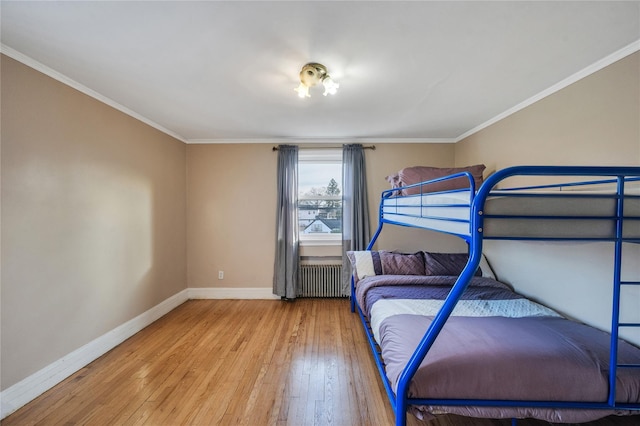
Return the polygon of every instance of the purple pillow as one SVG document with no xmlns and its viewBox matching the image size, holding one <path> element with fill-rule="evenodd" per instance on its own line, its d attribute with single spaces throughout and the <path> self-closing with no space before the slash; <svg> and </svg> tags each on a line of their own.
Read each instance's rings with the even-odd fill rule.
<svg viewBox="0 0 640 426">
<path fill-rule="evenodd" d="M 425 267 L 424 258 L 422 252 L 408 254 L 385 251 L 348 251 L 347 255 L 352 265 L 355 279 L 359 280 L 368 276 L 381 275 L 424 275 Z"/>
<path fill-rule="evenodd" d="M 436 253 L 424 252 L 425 260 L 425 274 L 431 276 L 443 275 L 454 276 L 459 276 L 467 263 L 468 259 L 468 254 L 464 253 Z M 474 275 L 477 276 L 483 276 L 481 267 L 478 268 Z"/>
<path fill-rule="evenodd" d="M 387 179 L 391 184 L 393 188 L 410 185 L 462 172 L 468 172 L 472 175 L 477 190 L 483 182 L 483 173 L 486 168 L 484 164 L 479 164 L 470 166 L 457 168 L 444 168 L 421 166 L 410 167 L 400 170 L 397 174 L 388 176 Z M 469 186 L 469 180 L 465 177 L 457 178 L 436 182 L 432 184 L 406 188 L 401 191 L 402 195 L 408 195 L 432 192 L 446 191 L 450 190 L 468 188 Z"/>
</svg>

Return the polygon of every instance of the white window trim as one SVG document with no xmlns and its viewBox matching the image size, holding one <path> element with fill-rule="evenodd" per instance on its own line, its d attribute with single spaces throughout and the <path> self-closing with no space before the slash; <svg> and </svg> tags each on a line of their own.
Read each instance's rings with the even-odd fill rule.
<svg viewBox="0 0 640 426">
<path fill-rule="evenodd" d="M 343 200 L 341 195 L 335 196 L 337 195 L 319 195 L 315 196 L 300 196 L 297 201 L 314 200 L 335 201 L 339 201 Z"/>
<path fill-rule="evenodd" d="M 310 149 L 300 150 L 298 156 L 298 161 L 311 161 L 315 163 L 327 162 L 328 163 L 342 163 L 342 150 L 339 148 L 334 149 Z"/>
<path fill-rule="evenodd" d="M 342 246 L 342 234 L 327 234 L 321 235 L 315 234 L 311 235 L 307 234 L 301 234 L 299 240 L 299 246 Z"/>
<path fill-rule="evenodd" d="M 310 149 L 300 150 L 298 156 L 298 162 L 303 162 L 324 163 L 331 164 L 342 163 L 342 149 L 336 148 L 335 150 L 331 149 Z M 301 233 L 299 237 L 299 244 L 302 246 L 342 246 L 342 233 L 338 234 L 303 234 Z M 310 200 L 317 200 L 319 199 L 333 201 L 342 201 L 342 196 L 314 196 L 312 197 L 300 197 L 297 201 Z"/>
</svg>

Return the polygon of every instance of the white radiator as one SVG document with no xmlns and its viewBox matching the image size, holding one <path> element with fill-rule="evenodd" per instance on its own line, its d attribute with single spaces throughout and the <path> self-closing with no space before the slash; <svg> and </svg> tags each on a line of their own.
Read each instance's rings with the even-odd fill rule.
<svg viewBox="0 0 640 426">
<path fill-rule="evenodd" d="M 342 283 L 341 278 L 342 264 L 302 264 L 300 268 L 301 289 L 297 297 L 313 297 L 320 298 L 324 297 L 328 298 L 333 297 L 347 297 L 342 295 L 341 289 Z"/>
</svg>

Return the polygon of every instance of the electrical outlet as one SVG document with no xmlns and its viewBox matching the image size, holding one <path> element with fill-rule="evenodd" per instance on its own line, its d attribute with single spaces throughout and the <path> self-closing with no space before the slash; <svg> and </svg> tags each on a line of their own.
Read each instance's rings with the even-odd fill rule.
<svg viewBox="0 0 640 426">
<path fill-rule="evenodd" d="M 224 271 L 219 271 L 218 274 L 218 279 L 222 280 L 224 277 Z"/>
</svg>

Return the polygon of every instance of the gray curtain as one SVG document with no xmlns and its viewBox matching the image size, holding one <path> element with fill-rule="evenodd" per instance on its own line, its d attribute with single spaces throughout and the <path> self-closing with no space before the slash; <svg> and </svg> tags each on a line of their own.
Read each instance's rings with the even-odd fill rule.
<svg viewBox="0 0 640 426">
<path fill-rule="evenodd" d="M 286 299 L 295 299 L 297 294 L 299 279 L 299 246 L 297 201 L 298 197 L 298 147 L 290 145 L 279 145 L 278 150 L 276 233 L 276 244 L 273 283 L 273 293 Z"/>
<path fill-rule="evenodd" d="M 365 250 L 370 240 L 370 229 L 364 149 L 361 144 L 343 145 L 343 218 L 342 233 L 343 237 L 342 246 L 342 291 L 343 295 L 350 295 L 351 265 L 345 253 L 350 250 Z"/>
</svg>

